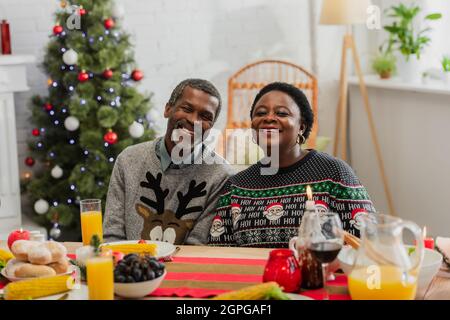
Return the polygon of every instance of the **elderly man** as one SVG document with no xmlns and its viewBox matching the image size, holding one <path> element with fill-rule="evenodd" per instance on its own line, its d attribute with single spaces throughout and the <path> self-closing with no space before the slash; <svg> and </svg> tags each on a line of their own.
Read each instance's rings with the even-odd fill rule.
<svg viewBox="0 0 450 320">
<path fill-rule="evenodd" d="M 221 108 L 221 100 L 219 92 L 210 82 L 200 79 L 187 79 L 178 84 L 165 107 L 164 116 L 168 121 L 165 136 L 152 141 L 128 147 L 118 157 L 113 170 L 108 191 L 104 224 L 104 237 L 106 241 L 120 240 L 145 239 L 164 241 L 175 244 L 206 244 L 214 214 L 214 210 L 218 194 L 231 173 L 230 167 L 226 164 L 220 164 L 215 161 L 206 161 L 205 155 L 217 159 L 217 155 L 212 151 L 205 152 L 206 147 L 203 142 L 205 135 L 217 119 Z"/>
</svg>

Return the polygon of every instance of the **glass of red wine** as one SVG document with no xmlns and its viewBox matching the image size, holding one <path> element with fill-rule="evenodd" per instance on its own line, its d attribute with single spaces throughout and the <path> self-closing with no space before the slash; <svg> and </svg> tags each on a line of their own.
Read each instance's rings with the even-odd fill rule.
<svg viewBox="0 0 450 320">
<path fill-rule="evenodd" d="M 306 232 L 306 245 L 312 254 L 322 265 L 322 270 L 324 293 L 324 300 L 329 300 L 329 294 L 326 286 L 326 282 L 328 273 L 328 265 L 335 260 L 343 245 L 344 241 L 344 236 L 341 221 L 337 213 L 329 212 L 324 213 L 308 215 L 308 219 L 313 220 L 309 223 L 305 225 L 309 228 Z"/>
</svg>

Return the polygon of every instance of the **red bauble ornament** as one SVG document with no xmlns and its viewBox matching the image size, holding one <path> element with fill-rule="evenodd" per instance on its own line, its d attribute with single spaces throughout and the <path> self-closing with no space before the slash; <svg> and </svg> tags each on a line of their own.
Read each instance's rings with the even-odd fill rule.
<svg viewBox="0 0 450 320">
<path fill-rule="evenodd" d="M 53 107 L 50 103 L 46 103 L 44 106 L 44 107 L 46 111 L 50 111 L 54 108 Z"/>
<path fill-rule="evenodd" d="M 132 72 L 131 76 L 134 81 L 139 81 L 143 78 L 143 74 L 141 70 L 137 69 L 136 69 Z"/>
<path fill-rule="evenodd" d="M 113 75 L 113 71 L 110 69 L 106 69 L 103 73 L 103 77 L 106 79 L 111 79 Z"/>
<path fill-rule="evenodd" d="M 104 141 L 112 145 L 113 144 L 117 143 L 118 139 L 118 135 L 114 132 L 111 130 L 110 130 L 103 136 Z"/>
<path fill-rule="evenodd" d="M 10 233 L 8 237 L 7 243 L 10 250 L 11 250 L 12 245 L 15 241 L 20 240 L 30 240 L 30 232 L 26 230 L 20 229 L 21 230 L 16 230 Z"/>
<path fill-rule="evenodd" d="M 53 27 L 53 32 L 56 36 L 57 35 L 63 32 L 63 27 L 59 25 L 57 25 Z"/>
<path fill-rule="evenodd" d="M 78 79 L 80 82 L 84 82 L 88 80 L 89 78 L 89 74 L 87 72 L 83 71 L 82 71 L 78 74 Z"/>
<path fill-rule="evenodd" d="M 35 160 L 31 157 L 27 157 L 25 160 L 25 164 L 30 167 L 34 165 L 35 164 Z"/>
<path fill-rule="evenodd" d="M 86 14 L 88 12 L 83 8 L 81 7 L 79 10 L 79 15 L 81 16 Z"/>
<path fill-rule="evenodd" d="M 105 20 L 104 21 L 104 26 L 106 29 L 110 29 L 114 27 L 115 24 L 113 19 L 109 18 Z"/>
<path fill-rule="evenodd" d="M 32 130 L 32 135 L 36 137 L 40 135 L 40 130 L 36 128 Z"/>
</svg>

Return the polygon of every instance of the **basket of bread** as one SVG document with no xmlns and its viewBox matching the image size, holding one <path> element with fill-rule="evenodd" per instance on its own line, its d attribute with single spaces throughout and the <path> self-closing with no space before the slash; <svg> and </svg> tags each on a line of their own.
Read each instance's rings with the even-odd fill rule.
<svg viewBox="0 0 450 320">
<path fill-rule="evenodd" d="M 61 274 L 67 274 L 72 272 L 67 255 L 67 249 L 61 244 L 54 241 L 46 241 L 42 242 L 27 240 L 17 240 L 12 244 L 10 249 L 14 257 L 15 258 L 9 259 L 5 267 L 1 270 L 1 274 L 9 280 L 11 281 L 15 281 L 33 278 L 54 276 Z"/>
</svg>

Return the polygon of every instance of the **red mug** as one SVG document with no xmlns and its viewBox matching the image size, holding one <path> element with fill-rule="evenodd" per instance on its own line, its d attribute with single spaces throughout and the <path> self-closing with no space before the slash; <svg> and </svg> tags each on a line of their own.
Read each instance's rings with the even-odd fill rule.
<svg viewBox="0 0 450 320">
<path fill-rule="evenodd" d="M 271 251 L 269 258 L 265 267 L 263 278 L 263 282 L 275 281 L 282 287 L 284 292 L 299 292 L 301 283 L 301 269 L 297 260 L 294 255 L 293 251 L 289 249 L 277 249 Z"/>
</svg>

